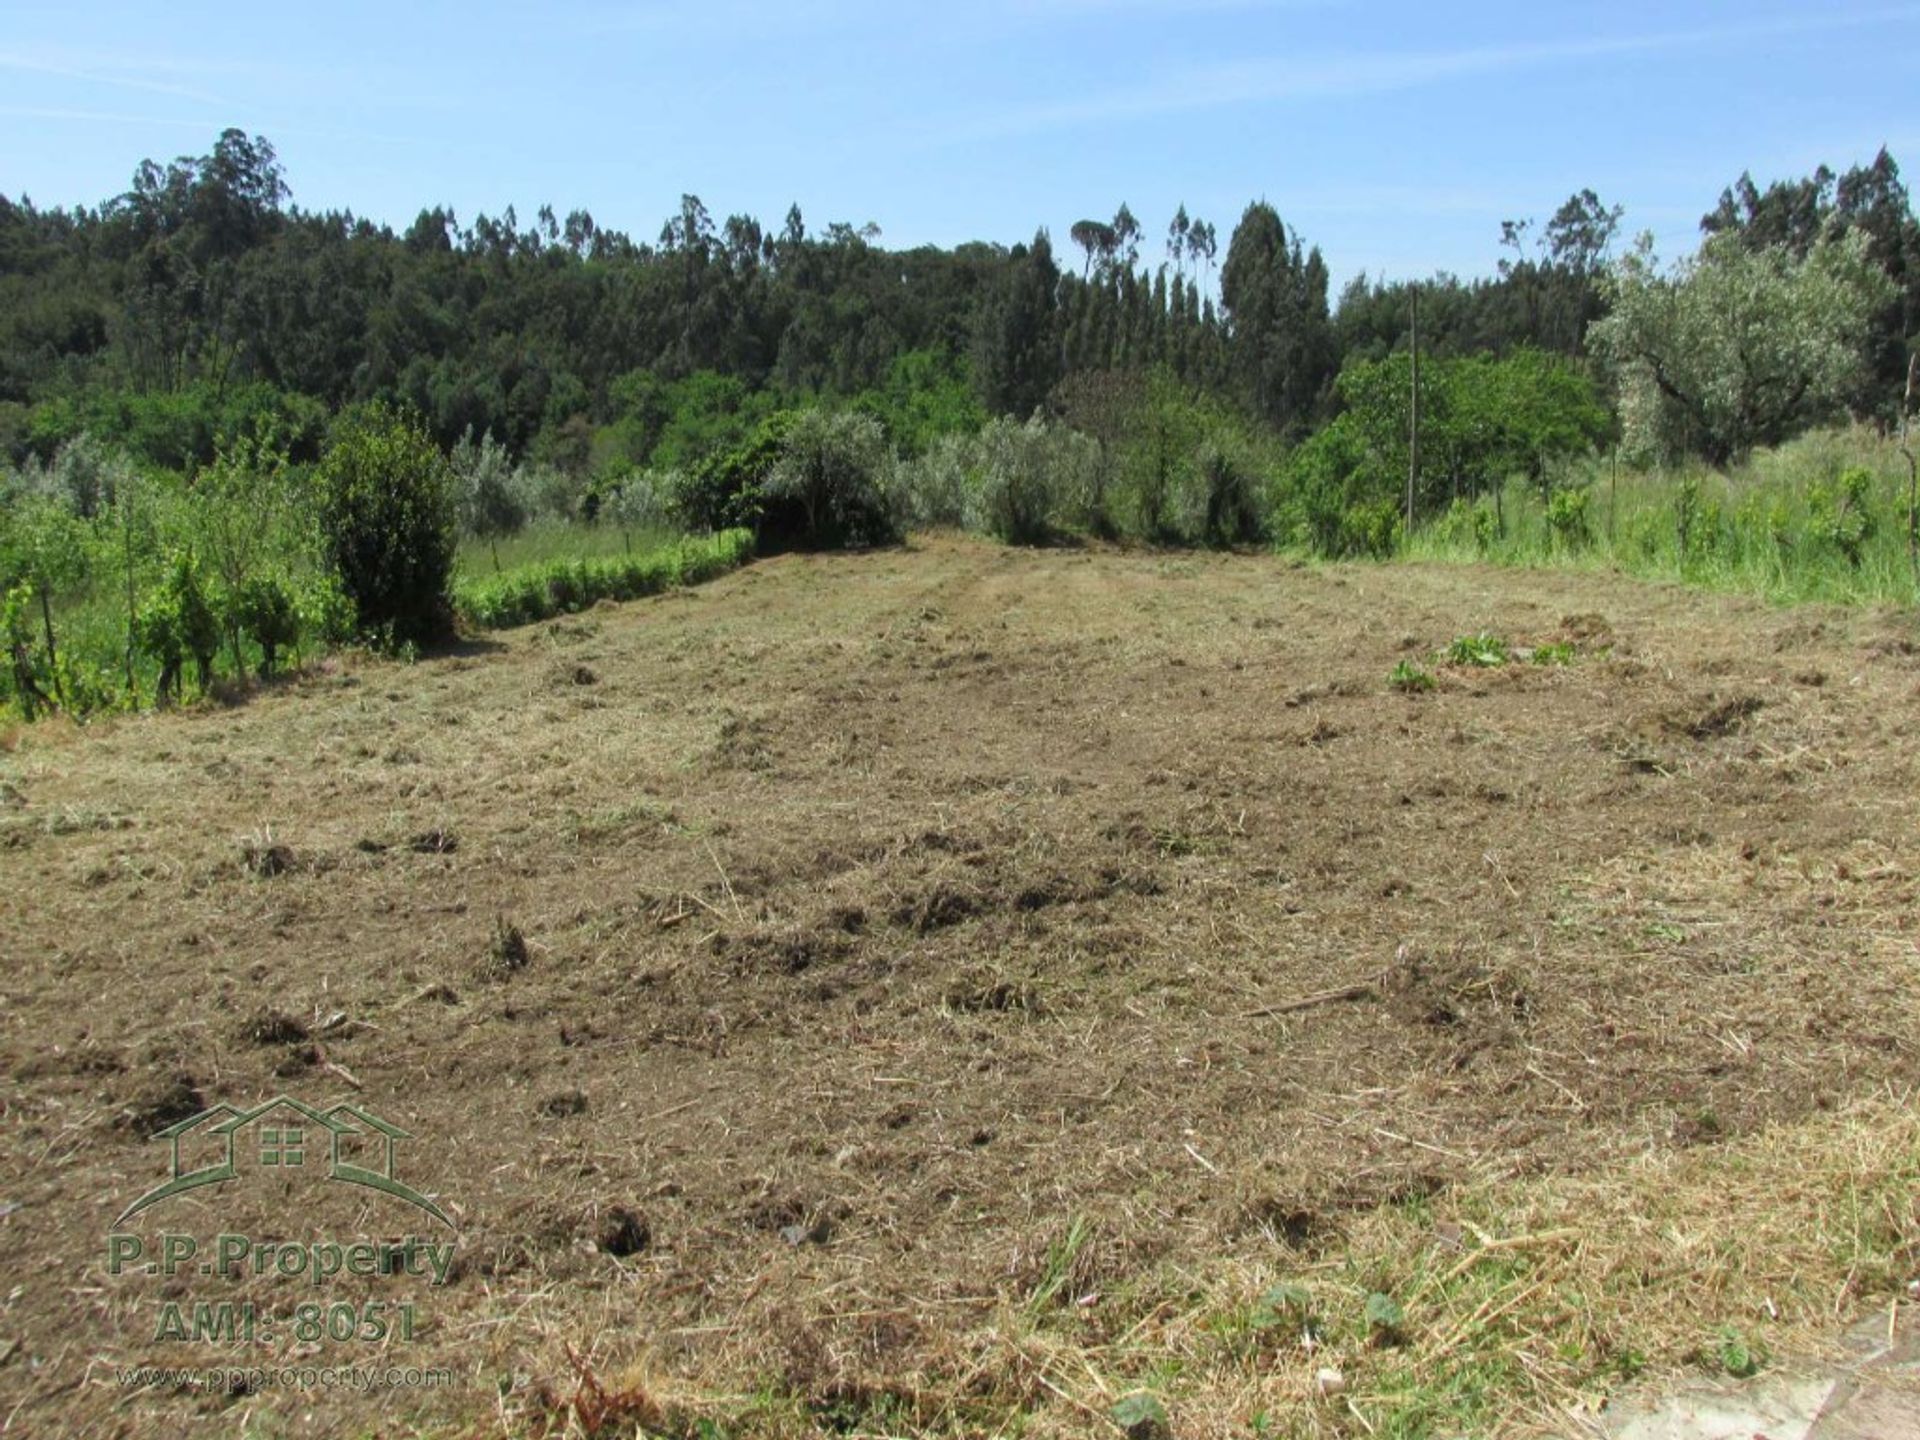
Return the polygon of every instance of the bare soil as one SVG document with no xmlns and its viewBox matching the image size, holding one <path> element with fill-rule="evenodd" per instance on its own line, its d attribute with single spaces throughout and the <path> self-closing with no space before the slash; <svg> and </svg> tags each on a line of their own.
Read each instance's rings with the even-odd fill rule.
<svg viewBox="0 0 1920 1440">
<path fill-rule="evenodd" d="M 197 1416 L 295 1434 L 599 1423 L 565 1396 L 644 1392 L 737 1416 L 770 1394 L 822 1429 L 968 1422 L 970 1404 L 1027 1410 L 1061 1430 L 1104 1425 L 1062 1380 L 993 1368 L 957 1339 L 1046 1306 L 1110 1344 L 1130 1285 L 1221 1258 L 1327 1255 L 1356 1215 L 1472 1184 L 1601 1172 L 1651 1152 L 1720 1145 L 1920 1081 L 1915 893 L 1920 887 L 1920 635 L 1909 617 L 1764 605 L 1601 575 L 1408 566 L 1310 569 L 1270 557 L 1014 550 L 943 537 L 872 555 L 780 557 L 698 589 L 552 623 L 419 665 L 336 661 L 236 708 L 15 733 L 0 772 L 0 1431 L 172 1435 Z M 198 1363 L 248 1352 L 152 1342 L 165 1299 L 305 1301 L 305 1283 L 105 1274 L 114 1215 L 167 1173 L 155 1130 L 217 1101 L 252 1105 L 283 1091 L 318 1104 L 348 1099 L 407 1129 L 398 1169 L 459 1223 L 451 1282 L 343 1278 L 319 1297 L 418 1301 L 412 1345 L 260 1346 L 277 1357 L 452 1367 L 449 1391 L 201 1393 L 117 1385 L 115 1364 Z M 245 1180 L 156 1206 L 130 1228 L 377 1236 L 434 1227 L 375 1195 L 342 1206 L 337 1186 Z M 1460 670 L 1432 660 L 1453 637 L 1488 629 L 1523 648 L 1571 640 L 1574 663 Z M 1404 658 L 1434 670 L 1433 692 L 1398 694 L 1386 676 Z M 614 1423 L 667 1423 L 639 1398 Z"/>
</svg>

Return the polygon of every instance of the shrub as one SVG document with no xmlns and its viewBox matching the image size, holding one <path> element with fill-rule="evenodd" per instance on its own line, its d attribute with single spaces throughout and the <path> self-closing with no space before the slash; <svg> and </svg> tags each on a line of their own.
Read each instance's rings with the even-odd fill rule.
<svg viewBox="0 0 1920 1440">
<path fill-rule="evenodd" d="M 1257 482 L 1251 464 L 1233 447 L 1211 437 L 1200 442 L 1190 467 L 1176 485 L 1176 525 L 1183 538 L 1211 545 L 1246 543 L 1258 540 L 1265 529 Z"/>
<path fill-rule="evenodd" d="M 971 468 L 977 447 L 973 436 L 949 433 L 938 437 L 923 456 L 900 465 L 897 476 L 899 502 L 904 523 L 916 527 L 959 527 L 965 523 Z"/>
<path fill-rule="evenodd" d="M 18 584 L 0 594 L 0 637 L 9 649 L 7 677 L 11 695 L 26 720 L 33 721 L 41 709 L 52 708 L 52 702 L 41 685 L 41 670 L 36 661 L 29 608 L 33 600 L 33 591 L 30 585 Z"/>
<path fill-rule="evenodd" d="M 221 639 L 220 621 L 201 584 L 197 559 L 188 551 L 175 554 L 163 582 L 141 608 L 134 634 L 139 649 L 160 665 L 155 698 L 160 705 L 181 698 L 184 663 L 189 657 L 195 661 L 197 685 L 203 694 L 211 687 L 213 664 Z"/>
<path fill-rule="evenodd" d="M 356 619 L 352 602 L 341 587 L 337 575 L 321 573 L 311 577 L 301 588 L 297 596 L 298 630 L 300 635 L 313 635 L 330 645 L 344 644 L 353 638 Z"/>
<path fill-rule="evenodd" d="M 515 481 L 530 515 L 547 515 L 562 521 L 591 523 L 597 516 L 597 498 L 584 471 L 548 463 L 536 463 L 515 468 Z"/>
<path fill-rule="evenodd" d="M 675 517 L 686 529 L 716 533 L 733 528 L 760 529 L 764 507 L 764 483 L 783 452 L 785 436 L 798 419 L 793 411 L 781 411 L 764 419 L 746 440 L 737 445 L 712 452 L 682 476 L 671 505 Z"/>
<path fill-rule="evenodd" d="M 1083 435 L 1048 424 L 1036 416 L 1023 424 L 1004 417 L 988 424 L 976 435 L 968 477 L 965 513 L 968 527 L 989 533 L 1011 544 L 1043 544 L 1050 540 L 1068 518 L 1077 514 L 1097 458 L 1097 446 Z"/>
<path fill-rule="evenodd" d="M 528 522 L 531 506 L 524 475 L 513 466 L 504 446 L 487 433 L 476 444 L 470 429 L 451 453 L 458 522 L 463 532 L 492 543 L 499 537 L 518 533 Z"/>
<path fill-rule="evenodd" d="M 777 456 L 761 482 L 765 508 L 761 540 L 793 540 L 812 547 L 882 544 L 897 538 L 900 529 L 890 488 L 891 455 L 880 423 L 871 416 L 848 411 L 807 410 L 786 430 Z"/>
<path fill-rule="evenodd" d="M 257 576 L 248 580 L 232 599 L 233 623 L 261 650 L 260 675 L 262 679 L 270 678 L 274 671 L 280 649 L 296 645 L 300 635 L 301 618 L 292 593 L 277 577 Z"/>
<path fill-rule="evenodd" d="M 1499 517 L 1493 508 L 1470 500 L 1464 497 L 1454 498 L 1447 510 L 1434 525 L 1435 536 L 1444 546 L 1457 547 L 1471 546 L 1477 553 L 1484 555 L 1491 550 L 1499 538 Z"/>
<path fill-rule="evenodd" d="M 46 490 L 29 490 L 23 494 L 0 496 L 0 587 L 24 586 L 39 613 L 39 627 L 46 651 L 45 669 L 56 701 L 64 708 L 70 703 L 62 684 L 65 671 L 57 639 L 54 614 L 60 596 L 85 588 L 91 561 L 87 525 L 77 518 L 61 496 Z"/>
<path fill-rule="evenodd" d="M 970 471 L 967 512 L 970 528 L 982 529 L 1011 544 L 1041 544 L 1051 538 L 1058 517 L 1053 479 L 1044 457 L 1044 423 L 1035 417 L 1024 425 L 1002 418 L 983 428 L 977 437 L 976 460 Z"/>
<path fill-rule="evenodd" d="M 1839 550 L 1851 568 L 1859 569 L 1865 547 L 1877 531 L 1876 517 L 1871 507 L 1872 473 L 1863 467 L 1853 466 L 1844 470 L 1830 482 L 1816 482 L 1808 491 L 1809 531 L 1815 540 Z"/>
<path fill-rule="evenodd" d="M 1676 487 L 1674 521 L 1682 573 L 1694 572 L 1706 567 L 1720 549 L 1724 515 L 1720 503 L 1706 496 L 1702 480 L 1696 475 L 1686 475 Z"/>
<path fill-rule="evenodd" d="M 50 464 L 42 466 L 30 458 L 20 473 L 18 487 L 55 498 L 76 516 L 90 520 L 114 508 L 122 491 L 134 480 L 133 467 L 123 453 L 83 431 L 60 444 Z"/>
<path fill-rule="evenodd" d="M 451 631 L 450 591 L 455 551 L 453 488 L 448 465 L 418 424 L 379 402 L 344 414 L 318 472 L 322 533 L 331 565 L 354 606 L 359 633 L 377 643 L 393 647 L 443 640 Z"/>
<path fill-rule="evenodd" d="M 673 501 L 686 484 L 684 475 L 672 471 L 632 470 L 602 490 L 595 518 L 627 533 L 667 530 L 671 526 Z"/>
<path fill-rule="evenodd" d="M 219 450 L 213 462 L 196 473 L 185 497 L 186 547 L 192 550 L 210 587 L 214 589 L 235 676 L 242 676 L 246 665 L 240 599 L 271 557 L 282 562 L 311 541 L 305 497 L 294 484 L 287 458 L 270 436 L 232 439 Z"/>
<path fill-rule="evenodd" d="M 1584 548 L 1591 540 L 1588 511 L 1589 495 L 1585 489 L 1563 488 L 1553 491 L 1547 502 L 1546 517 L 1550 534 L 1555 544 L 1568 549 Z"/>
<path fill-rule="evenodd" d="M 1380 499 L 1351 503 L 1339 515 L 1330 546 L 1322 546 L 1322 552 L 1336 557 L 1353 556 L 1381 559 L 1391 556 L 1398 548 L 1402 524 L 1401 508 L 1395 500 Z"/>
</svg>

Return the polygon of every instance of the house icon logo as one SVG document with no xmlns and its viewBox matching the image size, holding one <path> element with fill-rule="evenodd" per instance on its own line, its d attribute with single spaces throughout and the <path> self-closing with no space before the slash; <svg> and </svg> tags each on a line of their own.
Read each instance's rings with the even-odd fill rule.
<svg viewBox="0 0 1920 1440">
<path fill-rule="evenodd" d="M 398 1178 L 395 1171 L 396 1142 L 413 1137 L 359 1105 L 343 1103 L 322 1110 L 283 1094 L 256 1107 L 244 1110 L 223 1102 L 156 1133 L 152 1138 L 169 1141 L 171 1178 L 139 1197 L 114 1222 L 119 1225 L 156 1203 L 193 1190 L 234 1180 L 250 1165 L 269 1170 L 309 1169 L 325 1165 L 328 1181 L 364 1187 L 395 1197 L 454 1229 L 454 1223 L 436 1203 Z"/>
</svg>

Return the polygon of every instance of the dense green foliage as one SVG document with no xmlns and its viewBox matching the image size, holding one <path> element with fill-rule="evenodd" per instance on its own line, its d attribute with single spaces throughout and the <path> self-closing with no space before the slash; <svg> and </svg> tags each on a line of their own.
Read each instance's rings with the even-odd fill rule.
<svg viewBox="0 0 1920 1440">
<path fill-rule="evenodd" d="M 893 447 L 911 455 L 996 413 L 1027 419 L 1062 380 L 1087 371 L 1166 369 L 1186 384 L 1239 399 L 1261 423 L 1296 432 L 1320 418 L 1343 353 L 1379 354 L 1404 343 L 1406 307 L 1360 286 L 1329 314 L 1327 263 L 1265 203 L 1246 210 L 1218 267 L 1214 226 L 1182 211 L 1169 228 L 1165 264 L 1141 255 L 1141 225 L 1127 212 L 1072 227 L 1087 264 L 1064 273 L 1044 232 L 1025 245 L 884 250 L 874 229 L 835 223 L 813 234 L 794 208 L 776 231 L 740 214 L 719 221 L 689 195 L 652 245 L 597 226 L 586 212 L 474 218 L 468 226 L 436 208 L 399 233 L 344 214 L 295 209 L 271 144 L 228 130 L 205 156 L 140 166 L 130 191 L 92 210 L 56 212 L 0 198 L 0 454 L 41 456 L 84 431 L 124 446 L 140 463 L 177 471 L 211 462 L 220 440 L 271 414 L 295 462 L 316 459 L 329 412 L 374 399 L 412 408 L 441 447 L 490 434 L 511 456 L 594 473 L 625 467 L 689 468 L 716 447 L 739 443 L 771 411 L 831 395 L 879 418 Z M 1432 342 L 1442 351 L 1529 344 L 1570 354 L 1582 346 L 1593 269 L 1611 231 L 1551 226 L 1554 249 L 1484 287 L 1472 322 L 1449 323 L 1444 281 L 1430 288 Z M 1539 296 L 1578 293 L 1571 310 Z"/>
<path fill-rule="evenodd" d="M 1420 460 L 1413 493 L 1415 521 L 1488 491 L 1498 498 L 1508 477 L 1519 473 L 1546 490 L 1552 462 L 1585 452 L 1608 436 L 1611 421 L 1590 380 L 1568 360 L 1521 349 L 1503 357 L 1429 358 L 1420 366 Z M 1394 548 L 1403 520 L 1412 459 L 1407 397 L 1413 385 L 1409 355 L 1349 364 L 1335 385 L 1344 407 L 1337 417 L 1291 455 L 1285 472 L 1292 534 L 1325 555 L 1386 554 Z"/>
<path fill-rule="evenodd" d="M 456 536 L 453 476 L 447 460 L 413 422 L 378 403 L 344 414 L 316 476 L 321 529 L 329 560 L 355 610 L 358 629 L 366 637 L 388 645 L 428 644 L 445 638 L 451 631 L 451 587 Z"/>
</svg>

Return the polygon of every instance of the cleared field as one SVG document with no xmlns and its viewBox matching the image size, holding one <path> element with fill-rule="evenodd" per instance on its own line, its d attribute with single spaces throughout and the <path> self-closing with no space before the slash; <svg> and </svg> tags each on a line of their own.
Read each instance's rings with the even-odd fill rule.
<svg viewBox="0 0 1920 1440">
<path fill-rule="evenodd" d="M 877 555 L 777 558 L 695 589 L 529 629 L 421 665 L 335 665 L 234 709 L 17 733 L 0 759 L 0 1275 L 0 1416 L 22 1433 L 174 1434 L 196 1412 L 277 1435 L 447 1425 L 452 1433 L 716 1425 L 766 1431 L 1112 1433 L 1110 1406 L 1137 1386 L 1161 1396 L 1177 1434 L 1429 1434 L 1552 1426 L 1629 1374 L 1715 1355 L 1730 1326 L 1753 1348 L 1813 1342 L 1920 1271 L 1911 1086 L 1920 1078 L 1920 634 L 1910 616 L 1766 606 L 1610 577 L 1417 566 L 1307 569 L 1266 557 L 1013 550 L 941 537 Z M 360 1104 L 410 1131 L 400 1168 L 459 1222 L 449 1283 L 344 1278 L 322 1298 L 418 1299 L 419 1337 L 408 1346 L 318 1345 L 315 1356 L 452 1367 L 453 1390 L 204 1395 L 117 1385 L 114 1364 L 206 1362 L 208 1348 L 151 1342 L 165 1299 L 307 1300 L 305 1281 L 209 1282 L 104 1272 L 112 1217 L 166 1172 L 151 1132 L 218 1100 L 256 1103 L 278 1093 Z M 413 1222 L 307 1181 L 234 1182 L 132 1224 L 296 1239 L 309 1221 L 377 1235 Z M 1431 660 L 1453 637 L 1486 629 L 1523 647 L 1570 641 L 1573 663 L 1461 670 Z M 1315 1332 L 1258 1301 L 1275 1281 L 1311 1290 Z M 1431 693 L 1396 694 L 1385 677 L 1408 657 L 1435 669 Z"/>
</svg>

